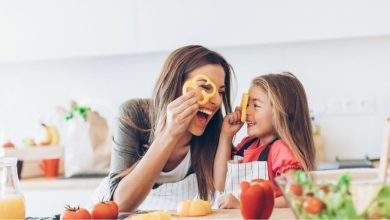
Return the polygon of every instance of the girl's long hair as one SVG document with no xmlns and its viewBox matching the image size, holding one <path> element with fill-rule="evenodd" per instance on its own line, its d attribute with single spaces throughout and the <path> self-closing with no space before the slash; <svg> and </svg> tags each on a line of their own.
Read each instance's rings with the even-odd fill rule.
<svg viewBox="0 0 390 220">
<path fill-rule="evenodd" d="M 290 149 L 300 162 L 305 170 L 315 170 L 315 151 L 312 134 L 311 122 L 308 105 L 306 94 L 303 86 L 299 80 L 292 73 L 286 72 L 277 74 L 268 74 L 257 77 L 252 81 L 252 85 L 260 87 L 267 93 L 272 105 L 273 125 L 279 137 L 287 143 Z"/>
<path fill-rule="evenodd" d="M 199 194 L 201 198 L 206 200 L 213 197 L 215 190 L 213 183 L 213 166 L 217 148 L 223 120 L 223 109 L 226 115 L 232 111 L 231 102 L 232 77 L 235 77 L 231 66 L 221 55 L 202 46 L 198 45 L 190 45 L 178 49 L 172 52 L 165 62 L 158 79 L 155 85 L 149 110 L 151 127 L 150 129 L 137 129 L 141 131 L 150 131 L 149 142 L 152 143 L 155 137 L 159 135 L 166 125 L 167 109 L 168 104 L 173 101 L 182 94 L 182 88 L 189 73 L 199 67 L 209 64 L 214 64 L 221 65 L 225 73 L 225 78 L 224 83 L 225 87 L 225 91 L 222 96 L 223 104 L 222 108 L 217 111 L 206 127 L 204 133 L 200 136 L 193 136 L 190 141 L 191 151 L 191 163 L 193 171 L 196 175 Z M 136 166 L 137 162 L 123 173 L 119 176 L 125 176 Z M 137 128 L 137 125 L 127 119 L 129 125 L 133 127 Z"/>
</svg>

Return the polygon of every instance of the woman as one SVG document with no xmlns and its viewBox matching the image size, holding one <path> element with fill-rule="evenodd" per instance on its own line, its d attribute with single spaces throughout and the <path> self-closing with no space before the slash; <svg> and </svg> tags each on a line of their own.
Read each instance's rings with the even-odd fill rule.
<svg viewBox="0 0 390 220">
<path fill-rule="evenodd" d="M 164 65 L 154 89 L 152 100 L 130 100 L 122 105 L 120 116 L 113 138 L 113 147 L 109 180 L 111 197 L 119 206 L 120 211 L 132 211 L 141 206 L 144 209 L 175 209 L 180 199 L 191 199 L 195 192 L 201 199 L 212 199 L 215 190 L 213 184 L 213 165 L 223 118 L 221 107 L 223 103 L 225 114 L 231 112 L 230 92 L 231 80 L 233 75 L 231 67 L 221 55 L 204 47 L 195 45 L 183 47 L 176 50 L 169 56 Z M 217 92 L 204 104 L 198 104 L 202 99 L 198 89 L 183 94 L 183 86 L 186 80 L 199 74 L 203 74 L 215 85 Z M 210 82 L 201 78 L 195 83 L 206 92 L 210 92 Z M 154 204 L 158 200 L 161 204 Z"/>
</svg>

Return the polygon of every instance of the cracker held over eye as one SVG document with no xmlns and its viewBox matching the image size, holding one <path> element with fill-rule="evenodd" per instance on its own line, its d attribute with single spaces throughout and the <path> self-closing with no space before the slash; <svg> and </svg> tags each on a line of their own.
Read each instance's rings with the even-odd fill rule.
<svg viewBox="0 0 390 220">
<path fill-rule="evenodd" d="M 217 90 L 215 85 L 206 75 L 202 74 L 198 74 L 191 78 L 189 79 L 185 82 L 183 86 L 182 93 L 184 94 L 189 91 L 187 90 L 190 88 L 196 89 L 200 87 L 199 86 L 197 82 L 198 80 L 202 79 L 207 82 L 205 83 L 212 87 L 211 92 L 208 92 L 204 90 L 201 91 L 201 93 L 203 97 L 203 99 L 198 102 L 198 104 L 203 105 L 207 103 L 210 99 L 212 97 L 216 94 Z"/>
</svg>

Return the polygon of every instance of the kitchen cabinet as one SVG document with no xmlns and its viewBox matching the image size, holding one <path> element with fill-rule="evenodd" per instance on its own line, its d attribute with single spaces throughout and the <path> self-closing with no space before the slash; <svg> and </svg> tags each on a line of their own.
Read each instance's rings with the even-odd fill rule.
<svg viewBox="0 0 390 220">
<path fill-rule="evenodd" d="M 180 46 L 188 44 L 201 44 L 211 47 L 219 47 L 289 42 L 372 36 L 390 35 L 390 27 L 387 22 L 390 18 L 388 11 L 390 7 L 390 3 L 385 1 L 373 2 L 350 1 L 266 1 L 250 0 L 246 1 L 216 0 L 212 1 L 204 0 L 189 1 L 173 0 L 162 1 L 144 0 L 139 0 L 137 7 L 137 28 L 138 52 L 146 52 L 158 50 L 172 50 Z"/>
<path fill-rule="evenodd" d="M 66 205 L 83 207 L 90 202 L 90 199 L 94 191 L 103 179 L 99 178 L 60 179 L 62 178 L 53 179 L 47 178 L 32 178 L 30 179 L 22 179 L 20 182 L 22 192 L 25 198 L 26 210 L 26 217 L 47 217 L 62 213 Z"/>
<path fill-rule="evenodd" d="M 249 0 L 245 1 L 223 0 L 163 0 L 117 0 L 113 1 L 97 0 L 61 0 L 57 1 L 43 0 L 31 1 L 5 0 L 0 2 L 0 61 L 12 61 L 35 60 L 90 56 L 101 56 L 123 54 L 132 54 L 165 51 L 170 51 L 178 47 L 189 44 L 201 44 L 211 48 L 261 44 L 292 42 L 389 35 L 390 2 L 385 0 L 375 2 L 346 0 L 338 1 L 267 1 Z"/>
<path fill-rule="evenodd" d="M 81 1 L 73 0 L 61 0 L 57 1 L 43 0 L 29 1 L 15 0 L 6 0 L 0 2 L 0 61 L 14 61 L 37 60 L 104 55 L 113 55 L 134 52 L 136 47 L 135 34 L 136 27 L 135 24 L 135 1 L 119 0 L 114 1 L 96 0 L 85 0 Z"/>
</svg>

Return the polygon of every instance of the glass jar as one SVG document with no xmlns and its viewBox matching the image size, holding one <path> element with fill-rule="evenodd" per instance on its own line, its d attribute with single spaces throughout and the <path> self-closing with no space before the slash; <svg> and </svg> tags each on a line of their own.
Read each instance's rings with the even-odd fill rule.
<svg viewBox="0 0 390 220">
<path fill-rule="evenodd" d="M 20 190 L 19 181 L 17 174 L 16 166 L 17 162 L 17 158 L 7 157 L 1 157 L 0 160 L 0 219 L 25 219 L 25 209 L 24 198 Z"/>
</svg>

